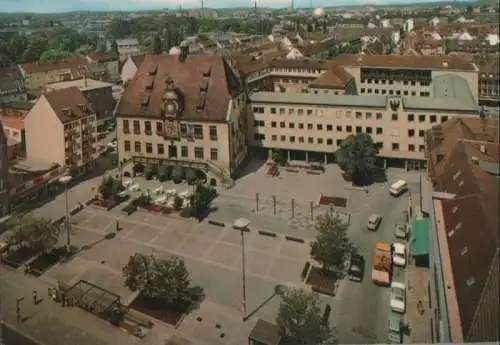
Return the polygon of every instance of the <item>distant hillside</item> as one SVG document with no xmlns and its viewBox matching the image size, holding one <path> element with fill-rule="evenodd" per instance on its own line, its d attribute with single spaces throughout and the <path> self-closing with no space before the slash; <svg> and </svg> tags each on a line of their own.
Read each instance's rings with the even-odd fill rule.
<svg viewBox="0 0 500 345">
<path fill-rule="evenodd" d="M 498 3 L 498 0 L 479 0 L 475 3 L 480 6 L 490 5 L 494 5 Z"/>
</svg>

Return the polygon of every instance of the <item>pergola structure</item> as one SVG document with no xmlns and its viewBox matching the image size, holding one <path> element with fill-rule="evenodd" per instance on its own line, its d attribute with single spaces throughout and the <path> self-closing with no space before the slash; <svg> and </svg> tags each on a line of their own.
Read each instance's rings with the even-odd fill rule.
<svg viewBox="0 0 500 345">
<path fill-rule="evenodd" d="M 84 280 L 80 280 L 72 286 L 64 290 L 64 294 L 67 299 L 71 301 L 71 305 L 78 306 L 85 310 L 117 325 L 122 321 L 124 313 L 126 309 L 121 303 L 119 295 L 105 289 L 89 282 Z"/>
</svg>

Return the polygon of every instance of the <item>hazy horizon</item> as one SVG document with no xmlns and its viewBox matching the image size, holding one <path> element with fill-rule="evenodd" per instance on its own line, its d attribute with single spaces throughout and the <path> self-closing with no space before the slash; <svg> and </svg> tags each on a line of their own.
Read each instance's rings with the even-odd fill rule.
<svg viewBox="0 0 500 345">
<path fill-rule="evenodd" d="M 6 13 L 54 13 L 78 11 L 140 11 L 170 9 L 178 9 L 181 3 L 183 9 L 193 9 L 200 8 L 201 0 L 101 0 L 0 0 L 1 12 Z M 400 4 L 417 5 L 413 0 L 356 0 L 352 1 L 346 0 L 335 1 L 327 0 L 295 0 L 293 5 L 297 8 L 305 8 L 316 7 L 324 7 L 384 5 L 396 5 Z M 253 7 L 253 0 L 204 0 L 204 7 L 216 9 L 228 8 L 248 8 Z M 289 6 L 289 0 L 257 0 L 257 6 L 271 8 L 285 8 Z M 436 1 L 427 1 L 432 3 L 441 2 L 451 2 L 438 0 Z"/>
</svg>

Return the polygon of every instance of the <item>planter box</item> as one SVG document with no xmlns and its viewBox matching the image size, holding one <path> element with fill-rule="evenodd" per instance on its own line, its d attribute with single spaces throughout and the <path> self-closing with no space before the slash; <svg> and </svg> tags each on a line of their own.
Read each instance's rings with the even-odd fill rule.
<svg viewBox="0 0 500 345">
<path fill-rule="evenodd" d="M 99 208 L 104 209 L 107 211 L 108 211 L 115 207 L 117 204 L 114 200 L 110 200 L 99 199 L 92 201 L 92 205 Z"/>
</svg>

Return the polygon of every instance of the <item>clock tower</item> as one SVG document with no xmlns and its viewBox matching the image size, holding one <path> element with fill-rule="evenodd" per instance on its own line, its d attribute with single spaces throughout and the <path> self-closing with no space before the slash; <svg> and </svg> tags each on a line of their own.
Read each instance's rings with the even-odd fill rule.
<svg viewBox="0 0 500 345">
<path fill-rule="evenodd" d="M 174 140 L 180 140 L 180 132 L 179 115 L 181 110 L 181 106 L 179 96 L 176 89 L 173 81 L 171 78 L 167 78 L 166 83 L 165 81 L 166 86 L 164 94 L 162 98 L 162 116 L 164 120 L 164 126 L 165 130 L 164 135 L 165 139 Z"/>
</svg>

